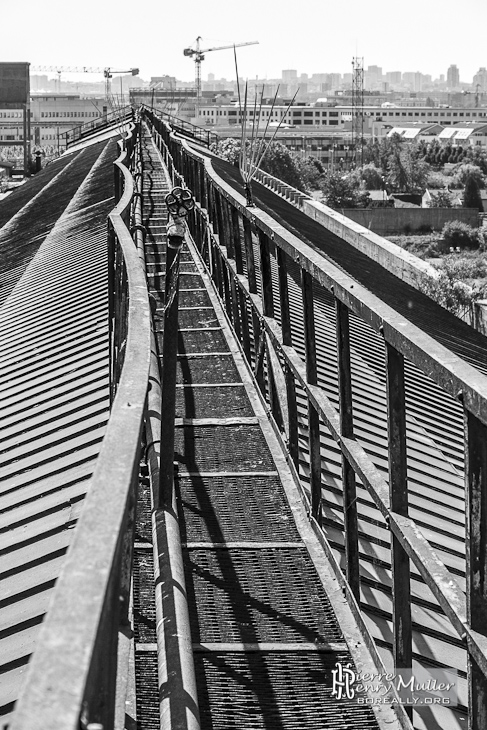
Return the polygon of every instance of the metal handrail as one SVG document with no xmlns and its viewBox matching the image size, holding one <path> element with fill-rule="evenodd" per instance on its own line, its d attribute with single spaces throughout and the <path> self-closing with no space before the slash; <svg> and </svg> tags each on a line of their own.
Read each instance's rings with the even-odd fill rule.
<svg viewBox="0 0 487 730">
<path fill-rule="evenodd" d="M 63 135 L 66 139 L 66 148 L 82 139 L 93 132 L 98 131 L 102 128 L 116 122 L 122 117 L 126 120 L 130 116 L 131 118 L 133 111 L 132 105 L 127 105 L 119 110 L 105 113 L 95 119 L 76 126 L 64 133 Z"/>
<path fill-rule="evenodd" d="M 163 144 L 168 162 L 182 175 L 201 203 L 192 220 L 192 236 L 208 262 L 228 314 L 239 332 L 242 345 L 281 432 L 288 436 L 291 456 L 297 465 L 296 385 L 300 386 L 308 401 L 308 439 L 311 492 L 308 501 L 312 524 L 330 558 L 334 559 L 321 524 L 320 422 L 327 427 L 342 453 L 346 525 L 347 581 L 335 561 L 338 576 L 359 622 L 361 618 L 357 602 L 359 587 L 357 508 L 355 498 L 355 481 L 358 477 L 387 523 L 393 542 L 393 617 L 396 666 L 412 666 L 412 632 L 409 560 L 413 563 L 463 641 L 469 657 L 470 727 L 487 727 L 487 638 L 485 628 L 487 609 L 487 553 L 487 518 L 485 502 L 487 487 L 487 376 L 445 347 L 260 210 L 246 207 L 245 199 L 216 174 L 210 161 L 176 137 L 164 122 L 151 113 L 150 120 Z M 465 424 L 466 488 L 467 497 L 467 596 L 408 514 L 407 464 L 405 415 L 405 357 L 464 406 Z M 350 311 L 383 337 L 386 353 L 389 449 L 389 483 L 373 462 L 353 433 L 349 325 Z M 317 360 L 314 328 L 313 283 L 332 293 L 335 303 L 337 327 L 338 387 L 341 407 L 337 408 L 317 382 Z M 286 273 L 292 260 L 300 269 L 303 301 L 305 358 L 293 347 Z M 273 369 L 281 368 L 287 394 L 288 424 L 284 424 Z M 277 252 L 278 285 L 271 275 L 270 250 Z M 280 301 L 280 322 L 274 316 L 274 298 Z M 249 325 L 254 329 L 253 345 L 249 336 Z M 267 357 L 267 374 L 262 365 Z"/>
<path fill-rule="evenodd" d="M 173 130 L 184 134 L 186 133 L 208 147 L 213 143 L 217 143 L 220 139 L 219 135 L 215 132 L 203 128 L 185 120 L 183 120 L 167 112 L 161 110 L 157 110 L 157 114 L 168 122 Z M 154 113 L 156 110 L 152 107 L 143 104 L 141 108 L 142 113 L 150 111 Z"/>
<path fill-rule="evenodd" d="M 110 418 L 79 521 L 38 640 L 12 723 L 12 730 L 37 730 L 41 727 L 62 730 L 77 730 L 99 723 L 107 730 L 113 726 L 115 707 L 118 631 L 127 621 L 131 563 L 131 549 L 142 430 L 146 405 L 150 356 L 150 312 L 146 282 L 135 245 L 127 226 L 127 216 L 134 189 L 131 176 L 126 166 L 133 144 L 133 134 L 125 142 L 125 148 L 114 165 L 123 192 L 109 219 L 109 241 L 116 248 L 110 259 L 117 262 L 118 269 L 114 278 L 125 282 L 121 301 L 115 302 L 111 291 L 111 303 L 116 305 L 117 313 L 112 317 L 112 340 L 120 327 L 123 331 L 116 348 L 112 347 L 115 359 L 123 356 L 123 364 L 112 363 L 112 402 Z"/>
</svg>

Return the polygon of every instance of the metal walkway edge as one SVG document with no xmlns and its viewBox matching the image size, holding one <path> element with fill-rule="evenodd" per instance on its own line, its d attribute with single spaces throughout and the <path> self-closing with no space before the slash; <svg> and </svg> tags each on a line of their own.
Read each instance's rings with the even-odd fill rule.
<svg viewBox="0 0 487 730">
<path fill-rule="evenodd" d="M 361 667 L 370 665 L 370 658 L 354 629 L 351 615 L 338 586 L 309 527 L 287 462 L 208 276 L 192 244 L 181 260 L 176 429 L 177 496 L 201 726 L 205 730 L 223 728 L 306 728 L 310 727 L 373 728 L 378 724 L 371 710 L 351 700 L 336 700 L 331 693 L 334 664 L 353 662 L 337 617 L 346 629 L 346 640 L 356 646 Z M 134 559 L 134 611 L 137 724 L 139 730 L 159 728 L 159 703 L 166 690 L 156 672 L 165 661 L 157 655 L 156 616 L 154 601 L 154 567 L 152 555 L 151 500 L 149 481 L 144 470 L 141 478 Z M 147 230 L 146 263 L 149 287 L 157 305 L 154 318 L 159 348 L 163 301 L 166 214 L 162 203 L 168 184 L 158 154 L 148 132 L 143 138 L 144 178 L 144 224 Z M 381 707 L 377 713 L 393 727 L 398 723 L 390 709 Z"/>
</svg>

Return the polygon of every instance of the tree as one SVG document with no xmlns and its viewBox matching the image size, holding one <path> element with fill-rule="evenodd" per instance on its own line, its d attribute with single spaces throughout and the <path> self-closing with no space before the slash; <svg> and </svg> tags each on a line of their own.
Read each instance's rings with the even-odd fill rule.
<svg viewBox="0 0 487 730">
<path fill-rule="evenodd" d="M 234 138 L 230 138 L 221 140 L 216 143 L 212 143 L 210 147 L 210 151 L 222 158 L 234 164 L 238 163 L 241 147 L 241 141 Z"/>
<path fill-rule="evenodd" d="M 463 207 L 468 208 L 475 208 L 481 212 L 484 211 L 477 178 L 470 174 L 466 179 L 465 184 L 463 200 Z"/>
<path fill-rule="evenodd" d="M 478 248 L 481 242 L 479 234 L 479 229 L 474 228 L 458 220 L 454 220 L 446 223 L 442 230 L 442 241 L 447 251 L 450 247 L 454 248 L 467 249 Z"/>
<path fill-rule="evenodd" d="M 453 169 L 454 175 L 454 183 L 458 185 L 465 185 L 468 178 L 470 177 L 475 180 L 479 188 L 483 188 L 485 179 L 480 167 L 470 162 L 463 162 Z"/>
<path fill-rule="evenodd" d="M 345 175 L 339 172 L 328 175 L 323 185 L 324 198 L 327 205 L 334 209 L 351 208 L 362 208 L 367 207 L 370 197 L 367 191 L 360 190 L 359 181 L 354 174 Z"/>
<path fill-rule="evenodd" d="M 381 190 L 383 186 L 382 170 L 376 167 L 372 162 L 362 167 L 360 171 L 360 175 L 363 182 L 366 190 Z"/>
<path fill-rule="evenodd" d="M 414 159 L 411 149 L 396 149 L 390 157 L 388 164 L 386 181 L 389 188 L 397 192 L 409 193 L 421 191 L 425 189 L 428 175 L 430 171 L 429 165 L 425 161 Z"/>
<path fill-rule="evenodd" d="M 285 146 L 280 143 L 274 142 L 267 148 L 259 168 L 288 184 L 300 190 L 304 190 L 304 183 L 297 165 L 294 159 Z M 212 152 L 234 164 L 238 163 L 241 147 L 241 141 L 233 138 L 229 138 L 212 144 L 210 148 Z M 248 157 L 251 153 L 251 146 L 248 140 L 246 142 L 246 151 Z"/>
<path fill-rule="evenodd" d="M 394 134 L 379 141 L 375 140 L 366 146 L 364 160 L 382 170 L 385 178 L 388 189 L 398 192 L 414 192 L 425 189 L 426 179 L 430 169 L 428 164 L 424 160 L 424 145 L 418 144 L 412 144 L 403 139 L 400 134 Z"/>
<path fill-rule="evenodd" d="M 278 142 L 273 142 L 268 148 L 262 160 L 261 169 L 288 184 L 300 190 L 304 190 L 304 184 L 297 165 L 294 159 L 284 145 Z"/>
<path fill-rule="evenodd" d="M 295 159 L 295 163 L 303 182 L 305 188 L 311 190 L 320 190 L 323 182 L 324 182 L 325 170 L 322 164 L 318 158 L 311 156 L 309 156 L 303 160 L 302 158 Z"/>
<path fill-rule="evenodd" d="M 428 208 L 453 208 L 452 198 L 451 194 L 447 190 L 443 189 L 431 194 L 431 199 L 428 203 Z"/>
<path fill-rule="evenodd" d="M 469 146 L 465 152 L 464 157 L 464 161 L 478 167 L 484 175 L 487 175 L 487 151 L 480 146 Z"/>
</svg>

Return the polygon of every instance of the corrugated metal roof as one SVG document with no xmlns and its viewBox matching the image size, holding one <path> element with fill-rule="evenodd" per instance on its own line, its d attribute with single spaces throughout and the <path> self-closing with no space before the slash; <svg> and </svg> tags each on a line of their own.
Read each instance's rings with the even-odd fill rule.
<svg viewBox="0 0 487 730">
<path fill-rule="evenodd" d="M 80 152 L 45 171 L 43 188 L 36 177 L 22 188 L 22 203 L 31 189 L 32 198 L 0 232 L 0 243 L 8 255 L 3 262 L 0 281 L 3 303 L 0 308 L 0 453 L 0 578 L 3 586 L 0 600 L 0 721 L 5 721 L 17 697 L 22 678 L 75 525 L 104 432 L 108 410 L 108 377 L 106 217 L 113 206 L 113 162 L 118 153 L 113 141 Z M 16 198 L 9 199 L 10 212 L 15 214 Z"/>
</svg>

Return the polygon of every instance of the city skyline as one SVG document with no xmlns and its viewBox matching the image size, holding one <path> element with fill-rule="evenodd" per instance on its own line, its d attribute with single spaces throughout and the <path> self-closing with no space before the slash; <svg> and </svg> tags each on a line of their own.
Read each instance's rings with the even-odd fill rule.
<svg viewBox="0 0 487 730">
<path fill-rule="evenodd" d="M 185 5 L 184 26 L 154 0 L 145 0 L 144 16 L 153 28 L 161 26 L 160 43 L 147 43 L 142 22 L 138 33 L 130 25 L 131 5 L 127 2 L 85 0 L 74 27 L 60 10 L 59 0 L 44 0 L 41 5 L 33 0 L 28 0 L 17 10 L 10 7 L 3 11 L 6 28 L 11 28 L 26 15 L 36 19 L 34 23 L 22 24 L 23 47 L 15 33 L 4 34 L 0 59 L 6 61 L 29 61 L 35 65 L 94 66 L 122 69 L 138 66 L 142 78 L 167 74 L 187 82 L 194 78 L 194 62 L 183 54 L 183 48 L 194 46 L 197 36 L 203 36 L 203 47 L 259 40 L 259 45 L 238 49 L 240 77 L 279 78 L 283 69 L 297 69 L 298 73 L 350 73 L 353 56 L 364 58 L 364 66 L 379 65 L 386 71 L 421 72 L 437 78 L 453 64 L 459 68 L 461 81 L 468 84 L 480 67 L 487 66 L 487 55 L 483 51 L 482 31 L 487 14 L 484 0 L 466 0 L 461 9 L 468 33 L 455 19 L 453 0 L 445 0 L 440 11 L 417 0 L 411 0 L 406 9 L 387 9 L 380 13 L 368 4 L 352 0 L 345 15 L 340 8 L 325 6 L 317 0 L 309 0 L 304 10 L 293 5 L 281 5 L 278 9 L 250 0 L 240 9 L 232 9 L 220 0 L 208 0 L 204 5 L 192 2 Z M 236 78 L 232 50 L 209 53 L 202 65 L 203 79 L 211 72 L 218 78 Z"/>
</svg>

